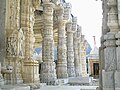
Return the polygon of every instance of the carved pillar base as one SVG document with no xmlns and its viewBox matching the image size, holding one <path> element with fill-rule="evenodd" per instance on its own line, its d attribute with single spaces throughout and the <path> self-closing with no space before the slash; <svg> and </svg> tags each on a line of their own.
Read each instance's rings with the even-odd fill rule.
<svg viewBox="0 0 120 90">
<path fill-rule="evenodd" d="M 115 90 L 120 90 L 120 71 L 116 70 L 114 75 L 115 85 Z"/>
<path fill-rule="evenodd" d="M 113 83 L 114 77 L 114 72 L 112 71 L 104 71 L 103 69 L 102 73 L 103 85 L 103 90 L 114 90 L 114 81 Z"/>
<path fill-rule="evenodd" d="M 49 85 L 55 84 L 56 79 L 56 75 L 55 71 L 56 73 L 55 67 L 55 63 L 53 62 L 46 62 L 48 61 L 44 62 L 41 64 L 41 68 L 40 81 L 43 83 L 47 83 Z"/>
<path fill-rule="evenodd" d="M 19 84 L 23 83 L 22 74 L 21 70 L 22 72 L 22 63 L 21 58 L 17 57 L 7 57 L 6 59 L 7 63 L 6 61 L 6 66 L 4 66 L 5 71 L 4 69 L 3 71 L 5 82 L 5 84 Z"/>
<path fill-rule="evenodd" d="M 39 83 L 40 82 L 39 77 L 39 65 L 38 61 L 32 60 L 26 60 L 25 62 L 24 60 L 23 73 L 23 77 L 24 83 Z"/>
<path fill-rule="evenodd" d="M 68 63 L 68 67 L 67 65 L 68 69 L 68 73 L 69 77 L 75 77 L 75 72 L 74 63 Z"/>
<path fill-rule="evenodd" d="M 100 90 L 120 90 L 120 71 L 116 70 L 117 71 L 112 71 L 106 72 L 108 71 L 102 71 L 103 81 L 103 88 L 100 88 Z"/>
<path fill-rule="evenodd" d="M 67 68 L 67 64 L 65 63 L 58 63 L 57 66 L 57 77 L 59 78 L 63 78 L 61 79 L 66 78 L 68 77 Z"/>
</svg>

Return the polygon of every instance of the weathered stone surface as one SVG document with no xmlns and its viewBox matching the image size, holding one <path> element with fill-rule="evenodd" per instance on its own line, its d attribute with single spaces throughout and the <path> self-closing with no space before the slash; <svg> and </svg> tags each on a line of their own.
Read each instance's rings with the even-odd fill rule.
<svg viewBox="0 0 120 90">
<path fill-rule="evenodd" d="M 115 33 L 114 32 L 112 33 L 108 33 L 108 34 L 104 36 L 104 38 L 106 41 L 105 40 L 104 44 L 106 47 L 104 50 L 105 66 L 105 70 L 107 71 L 111 71 L 115 70 L 117 66 L 116 65 L 117 60 L 116 57 L 116 49 L 115 45 L 116 47 Z"/>
<path fill-rule="evenodd" d="M 5 49 L 5 45 L 6 47 L 5 40 L 6 37 L 5 32 L 5 27 L 6 13 L 6 0 L 1 0 L 0 3 L 1 1 L 0 6 L 0 61 L 2 65 L 3 65 L 5 58 L 5 52 L 6 54 Z"/>
<path fill-rule="evenodd" d="M 4 82 L 3 77 L 1 73 L 1 62 L 0 65 L 0 86 L 4 85 Z"/>
<path fill-rule="evenodd" d="M 120 71 L 117 71 L 116 69 L 114 77 L 115 83 L 115 90 L 119 90 L 120 88 Z"/>
<path fill-rule="evenodd" d="M 69 82 L 68 83 L 72 85 L 86 85 L 84 84 L 89 85 L 89 77 L 72 77 L 70 78 L 69 76 Z"/>
<path fill-rule="evenodd" d="M 44 9 L 43 14 L 43 18 L 44 22 L 42 23 L 44 24 L 43 37 L 42 45 L 43 49 L 42 52 L 43 50 L 42 54 L 43 62 L 41 65 L 41 75 L 40 73 L 41 78 L 41 82 L 44 83 L 51 84 L 55 84 L 56 80 L 56 73 L 54 59 L 54 46 L 53 31 L 53 16 L 54 4 L 49 2 L 47 3 L 43 3 L 43 11 Z"/>
<path fill-rule="evenodd" d="M 28 86 L 22 85 L 18 85 L 20 86 L 16 85 L 15 86 L 13 85 L 4 85 L 6 86 L 2 86 L 1 89 L 2 90 L 30 90 L 30 87 Z"/>
<path fill-rule="evenodd" d="M 81 74 L 83 77 L 87 76 L 86 62 L 86 43 L 85 36 L 83 34 L 81 37 L 81 52 L 80 50 L 81 54 L 80 54 L 81 56 L 80 61 L 81 59 L 80 63 L 81 61 Z"/>
<path fill-rule="evenodd" d="M 22 73 L 23 77 L 24 83 L 39 83 L 40 81 L 38 72 L 39 70 L 39 65 L 38 61 L 32 60 L 28 60 L 24 61 L 24 66 L 23 75 Z"/>
<path fill-rule="evenodd" d="M 34 14 L 35 8 L 32 2 L 34 0 L 29 1 L 25 0 L 27 1 L 21 1 L 21 20 L 20 24 L 24 33 L 25 37 L 25 49 L 24 47 L 25 51 L 23 65 L 22 70 L 23 68 L 23 74 L 22 72 L 23 76 L 23 79 L 25 83 L 30 83 L 39 82 L 39 64 L 38 62 L 33 60 L 33 54 L 34 48 L 33 48 L 35 40 L 34 35 L 33 29 L 34 21 Z M 35 5 L 35 1 L 38 2 L 38 0 L 35 0 L 34 3 Z"/>
<path fill-rule="evenodd" d="M 68 76 L 70 77 L 74 77 L 75 75 L 74 61 L 74 56 L 73 43 L 73 35 L 74 31 L 72 29 L 72 22 L 68 22 L 70 23 L 67 23 L 67 60 L 68 58 L 67 62 Z"/>
<path fill-rule="evenodd" d="M 56 10 L 56 14 L 58 17 L 58 56 L 57 67 L 56 72 L 57 70 L 57 78 L 67 78 L 68 77 L 67 68 L 67 53 L 66 50 L 67 52 L 66 41 L 66 32 L 65 28 L 66 22 L 68 20 L 64 20 L 63 16 L 64 14 L 64 10 L 63 6 L 58 6 L 58 9 Z"/>
<path fill-rule="evenodd" d="M 109 90 L 107 89 L 114 90 L 114 71 L 109 71 L 107 72 L 103 70 L 102 72 L 102 76 L 103 86 L 104 89 L 102 90 Z"/>
<path fill-rule="evenodd" d="M 80 76 L 80 67 L 79 54 L 79 40 L 80 38 L 78 36 L 79 31 L 77 30 L 79 30 L 77 26 L 77 18 L 75 17 L 73 17 L 73 23 L 72 27 L 75 32 L 73 37 L 73 41 L 74 55 L 74 60 L 75 72 L 76 76 Z"/>
</svg>

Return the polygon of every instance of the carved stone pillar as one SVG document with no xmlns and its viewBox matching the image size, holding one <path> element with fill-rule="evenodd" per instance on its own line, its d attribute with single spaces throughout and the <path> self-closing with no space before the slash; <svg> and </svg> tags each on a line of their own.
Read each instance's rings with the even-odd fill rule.
<svg viewBox="0 0 120 90">
<path fill-rule="evenodd" d="M 79 62 L 80 68 L 79 66 L 80 72 L 80 77 L 82 74 L 82 69 L 81 71 L 82 67 L 81 56 L 81 33 L 82 35 L 81 30 L 81 28 L 78 24 L 77 28 L 78 40 L 78 56 Z"/>
<path fill-rule="evenodd" d="M 0 7 L 0 18 L 1 16 L 0 23 L 0 44 L 1 42 L 0 49 L 0 61 L 2 65 L 3 65 L 5 58 L 5 45 L 6 47 L 5 40 L 6 37 L 5 32 L 5 25 L 6 21 L 5 23 L 6 13 L 6 0 L 1 0 Z"/>
<path fill-rule="evenodd" d="M 43 24 L 44 24 L 43 34 L 42 49 L 43 49 L 42 51 L 42 55 L 43 63 L 41 65 L 41 75 L 40 73 L 41 77 L 40 75 L 41 79 L 41 82 L 44 83 L 51 84 L 55 84 L 56 77 L 56 73 L 54 59 L 54 46 L 53 31 L 53 12 L 54 4 L 49 2 L 44 2 L 43 5 L 43 22 L 44 20 Z"/>
<path fill-rule="evenodd" d="M 117 21 L 119 26 L 115 28 L 119 30 L 119 32 L 114 36 L 117 38 L 116 43 L 117 47 L 116 48 L 116 53 L 117 59 L 116 64 L 117 68 L 116 66 L 117 70 L 116 69 L 114 79 L 115 81 L 115 90 L 120 90 L 120 0 L 117 0 L 117 8 L 118 12 L 115 14 L 117 18 L 117 16 L 118 16 L 117 20 L 118 19 Z M 116 24 L 116 26 L 117 26 L 117 25 Z"/>
<path fill-rule="evenodd" d="M 99 75 L 99 89 L 101 90 L 103 86 L 102 81 L 102 71 L 104 68 L 104 63 L 105 65 L 104 58 L 104 47 L 105 49 L 104 40 L 104 33 L 101 38 L 101 47 L 99 49 L 99 63 L 100 61 L 99 68 L 100 68 Z"/>
<path fill-rule="evenodd" d="M 85 36 L 83 34 L 81 37 L 81 63 L 82 67 L 81 68 L 82 72 L 82 76 L 85 77 L 87 75 L 86 66 L 86 43 Z"/>
<path fill-rule="evenodd" d="M 23 42 L 24 42 L 23 38 L 24 36 L 22 30 L 20 28 L 20 12 L 19 14 L 20 10 L 20 0 L 15 0 L 11 1 L 9 0 L 6 2 L 7 6 L 6 4 L 7 8 L 6 9 L 8 17 L 7 15 L 6 20 L 6 36 L 7 34 L 6 39 L 6 58 L 5 63 L 6 65 L 10 65 L 12 66 L 14 71 L 11 73 L 11 77 L 9 77 L 9 78 L 5 76 L 4 78 L 5 80 L 5 84 L 12 84 L 23 83 L 23 80 L 21 74 L 23 73 L 21 72 L 22 66 L 23 54 L 22 54 L 24 50 L 22 46 Z"/>
<path fill-rule="evenodd" d="M 99 49 L 99 57 L 100 63 L 99 67 L 100 65 L 99 79 L 99 89 L 102 90 L 103 85 L 103 81 L 102 78 L 103 80 L 102 75 L 102 70 L 103 70 L 105 65 L 104 54 L 105 45 L 104 44 L 105 40 L 104 39 L 104 35 L 108 33 L 109 31 L 109 29 L 107 25 L 108 18 L 108 14 L 109 8 L 107 4 L 107 1 L 109 0 L 103 0 L 102 5 L 103 12 L 102 25 L 102 30 L 101 43 L 101 47 Z"/>
<path fill-rule="evenodd" d="M 118 89 L 119 87 L 119 82 L 118 78 L 119 76 L 119 72 L 116 72 L 117 66 L 117 61 L 116 48 L 116 44 L 118 45 L 120 43 L 116 43 L 116 41 L 115 34 L 118 32 L 119 28 L 118 23 L 118 19 L 117 4 L 117 0 L 108 0 L 107 4 L 108 4 L 109 9 L 108 13 L 108 17 L 107 17 L 108 19 L 107 24 L 110 30 L 110 32 L 108 32 L 108 33 L 104 35 L 104 41 L 105 39 L 104 46 L 105 44 L 104 55 L 104 70 L 102 70 L 102 83 L 103 81 L 102 86 L 103 88 L 101 89 L 106 90 L 120 90 Z M 118 39 L 119 37 L 116 36 Z"/>
<path fill-rule="evenodd" d="M 57 69 L 57 77 L 60 78 L 67 78 L 68 77 L 67 70 L 67 58 L 66 55 L 67 57 L 66 52 L 67 49 L 66 44 L 66 29 L 65 31 L 66 20 L 63 19 L 64 10 L 63 6 L 59 6 L 57 10 L 56 9 L 56 14 L 58 17 L 58 54 Z"/>
<path fill-rule="evenodd" d="M 67 25 L 67 60 L 68 58 L 67 62 L 68 76 L 71 77 L 75 77 L 75 73 L 74 62 L 74 56 L 73 43 L 73 36 L 74 30 L 73 32 L 72 25 L 73 23 L 72 22 L 68 22 Z"/>
<path fill-rule="evenodd" d="M 78 53 L 78 39 L 79 41 L 78 37 L 77 26 L 77 18 L 75 17 L 73 17 L 74 27 L 73 25 L 74 29 L 75 33 L 74 32 L 74 37 L 73 41 L 74 45 L 73 48 L 74 46 L 74 60 L 75 72 L 76 76 L 80 76 L 80 65 Z"/>
<path fill-rule="evenodd" d="M 33 31 L 34 19 L 34 14 L 35 6 L 34 8 L 35 2 L 33 2 L 37 0 L 31 1 L 33 0 L 22 0 L 21 5 L 22 5 L 21 8 L 21 26 L 23 30 L 25 37 L 25 57 L 23 69 L 23 77 L 24 83 L 35 83 L 39 82 L 39 75 L 38 71 L 39 69 L 39 65 L 38 61 L 33 60 L 33 50 L 34 42 L 35 40 Z"/>
</svg>

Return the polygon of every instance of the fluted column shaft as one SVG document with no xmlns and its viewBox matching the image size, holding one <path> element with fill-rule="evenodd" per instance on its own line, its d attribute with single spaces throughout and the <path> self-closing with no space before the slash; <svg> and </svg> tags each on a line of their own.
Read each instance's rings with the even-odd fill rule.
<svg viewBox="0 0 120 90">
<path fill-rule="evenodd" d="M 74 77 L 75 75 L 74 61 L 74 56 L 73 43 L 73 35 L 74 31 L 72 29 L 72 22 L 68 22 L 70 23 L 67 23 L 67 60 L 68 58 L 67 62 L 68 76 L 70 77 Z"/>
<path fill-rule="evenodd" d="M 67 58 L 66 55 L 67 57 L 66 50 L 67 50 L 66 43 L 66 29 L 65 31 L 66 20 L 63 19 L 64 9 L 62 6 L 58 6 L 58 9 L 56 10 L 56 14 L 58 17 L 58 54 L 57 69 L 57 77 L 60 78 L 67 78 L 68 77 L 67 70 Z"/>
<path fill-rule="evenodd" d="M 54 46 L 53 31 L 53 12 L 54 4 L 49 2 L 44 2 L 43 5 L 43 22 L 44 20 L 43 24 L 44 24 L 43 34 L 42 49 L 43 49 L 42 51 L 42 55 L 43 63 L 41 65 L 41 82 L 49 84 L 53 84 L 55 82 L 56 78 L 55 64 L 54 61 Z"/>
</svg>

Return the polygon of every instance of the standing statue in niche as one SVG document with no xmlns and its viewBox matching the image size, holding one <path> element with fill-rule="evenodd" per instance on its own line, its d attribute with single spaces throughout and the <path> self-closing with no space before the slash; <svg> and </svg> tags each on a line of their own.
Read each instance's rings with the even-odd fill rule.
<svg viewBox="0 0 120 90">
<path fill-rule="evenodd" d="M 23 57 L 24 55 L 24 42 L 25 38 L 23 33 L 21 28 L 18 33 L 18 56 L 19 56 Z"/>
</svg>

